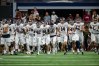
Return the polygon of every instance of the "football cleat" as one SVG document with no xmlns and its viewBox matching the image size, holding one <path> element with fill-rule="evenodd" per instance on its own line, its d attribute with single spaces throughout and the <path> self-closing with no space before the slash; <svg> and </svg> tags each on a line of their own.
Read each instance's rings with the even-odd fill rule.
<svg viewBox="0 0 99 66">
<path fill-rule="evenodd" d="M 68 54 L 66 53 L 68 52 L 64 52 L 64 55 Z"/>
<path fill-rule="evenodd" d="M 84 52 L 82 52 L 82 55 L 84 55 Z"/>
<path fill-rule="evenodd" d="M 18 55 L 16 50 L 15 52 L 14 50 L 14 55 Z"/>
</svg>

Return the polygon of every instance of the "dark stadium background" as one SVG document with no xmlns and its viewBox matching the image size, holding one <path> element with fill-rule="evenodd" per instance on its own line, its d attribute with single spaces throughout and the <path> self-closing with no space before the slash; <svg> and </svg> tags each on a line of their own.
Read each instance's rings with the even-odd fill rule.
<svg viewBox="0 0 99 66">
<path fill-rule="evenodd" d="M 88 2 L 92 3 L 95 2 L 93 3 L 98 2 L 99 2 L 99 0 L 16 0 L 14 1 L 21 2 L 42 2 L 55 1 L 70 1 L 83 2 Z"/>
<path fill-rule="evenodd" d="M 83 9 L 48 9 L 46 10 L 46 9 L 38 9 L 39 12 L 40 13 L 40 16 L 44 16 L 45 11 L 48 11 L 50 15 L 52 11 L 55 11 L 57 15 L 61 17 L 61 16 L 64 16 L 67 17 L 69 14 L 73 14 L 74 17 L 76 13 L 79 13 L 81 17 L 83 16 Z M 13 0 L 9 0 L 9 1 L 5 0 L 6 1 L 6 5 L 1 5 L 2 2 L 2 0 L 0 0 L 0 21 L 2 18 L 9 18 L 9 17 L 13 17 L 13 4 L 12 4 Z M 65 6 L 71 6 L 71 5 L 74 5 L 75 6 L 75 5 L 80 5 L 80 4 L 83 4 L 80 6 L 87 5 L 87 6 L 92 6 L 93 5 L 93 6 L 98 6 L 99 5 L 99 0 L 87 0 L 85 1 L 85 0 L 69 0 L 69 1 L 74 1 L 74 3 L 70 3 L 71 5 L 68 5 L 69 3 L 67 2 L 67 4 L 65 4 Z M 48 1 L 52 1 L 52 0 L 15 0 L 18 3 L 22 4 L 22 3 L 31 3 L 32 2 L 32 3 L 38 3 L 34 5 L 38 5 L 39 4 L 39 6 L 43 4 L 44 6 L 46 6 L 46 2 L 48 2 Z M 31 9 L 28 10 L 28 14 L 30 13 Z M 99 9 L 96 10 L 99 15 Z M 39 4 L 40 1 L 42 4 Z M 57 1 L 60 1 L 60 0 L 57 0 Z M 24 6 L 27 6 L 24 4 Z M 56 0 L 54 0 L 55 2 Z M 57 5 L 56 3 L 55 5 Z M 51 5 L 52 7 L 53 5 Z M 89 4 L 89 3 L 91 3 Z M 62 3 L 61 4 L 62 4 Z M 64 4 L 63 4 L 64 5 Z"/>
</svg>

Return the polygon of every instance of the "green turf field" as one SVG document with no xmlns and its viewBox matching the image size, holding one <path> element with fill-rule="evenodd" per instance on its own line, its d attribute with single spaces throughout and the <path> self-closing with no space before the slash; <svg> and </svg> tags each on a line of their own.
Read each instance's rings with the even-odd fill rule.
<svg viewBox="0 0 99 66">
<path fill-rule="evenodd" d="M 63 55 L 63 53 L 61 52 L 57 53 L 56 55 L 51 54 L 49 55 L 45 54 L 35 55 L 37 54 L 29 55 L 24 54 L 14 55 L 0 55 L 0 66 L 99 66 L 99 55 L 94 53 L 95 52 L 85 52 L 85 54 L 84 55 L 78 54 L 80 55 L 74 54 L 73 56 L 73 54 L 69 52 L 67 55 Z"/>
</svg>

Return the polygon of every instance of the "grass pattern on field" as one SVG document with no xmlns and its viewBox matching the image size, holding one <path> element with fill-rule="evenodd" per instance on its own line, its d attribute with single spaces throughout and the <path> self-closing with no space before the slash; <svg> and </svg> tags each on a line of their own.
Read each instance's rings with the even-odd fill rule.
<svg viewBox="0 0 99 66">
<path fill-rule="evenodd" d="M 63 55 L 63 52 L 60 52 L 55 55 L 51 54 L 49 55 L 45 54 L 35 55 L 37 54 L 29 55 L 24 54 L 20 53 L 19 55 L 0 55 L 0 66 L 99 66 L 99 55 L 93 52 L 85 52 L 85 54 L 84 55 L 78 54 L 80 55 L 75 54 L 73 55 L 70 51 L 67 55 Z"/>
</svg>

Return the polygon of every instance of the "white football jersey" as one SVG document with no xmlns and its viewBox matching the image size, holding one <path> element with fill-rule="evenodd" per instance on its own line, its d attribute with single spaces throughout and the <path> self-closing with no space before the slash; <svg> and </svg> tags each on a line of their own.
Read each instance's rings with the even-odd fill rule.
<svg viewBox="0 0 99 66">
<path fill-rule="evenodd" d="M 68 23 L 66 21 L 65 23 L 61 24 L 63 23 L 59 23 L 58 26 L 62 35 L 67 34 Z"/>
<path fill-rule="evenodd" d="M 74 23 L 75 28 L 77 33 L 79 32 L 83 32 L 81 31 L 83 28 L 84 23 Z"/>
<path fill-rule="evenodd" d="M 9 25 L 10 30 L 10 34 L 14 35 L 15 34 L 15 30 L 16 28 L 15 24 L 10 24 L 12 25 Z"/>
<path fill-rule="evenodd" d="M 49 34 L 50 29 L 50 25 L 46 25 L 45 27 L 46 31 L 46 34 Z"/>
<path fill-rule="evenodd" d="M 99 22 L 96 23 L 92 22 L 90 23 L 91 29 L 91 33 L 99 33 Z"/>
<path fill-rule="evenodd" d="M 32 24 L 33 28 L 33 29 L 37 28 L 37 27 L 36 23 L 34 23 Z"/>
<path fill-rule="evenodd" d="M 27 23 L 26 27 L 28 31 L 28 34 L 31 36 L 33 36 L 33 25 L 31 24 L 32 25 L 28 24 Z"/>
<path fill-rule="evenodd" d="M 41 24 L 40 27 L 42 37 L 44 34 L 45 36 L 45 28 L 44 24 Z"/>
<path fill-rule="evenodd" d="M 75 30 L 74 32 L 75 28 L 74 25 L 68 24 L 69 32 L 70 34 L 71 32 L 71 34 L 75 32 Z"/>
<path fill-rule="evenodd" d="M 36 26 L 34 30 L 35 31 L 37 36 L 42 36 L 42 26 L 40 24 L 36 24 Z"/>
<path fill-rule="evenodd" d="M 49 31 L 50 29 L 50 34 L 51 36 L 56 35 L 56 29 L 57 25 L 55 23 L 54 25 L 50 25 Z"/>
<path fill-rule="evenodd" d="M 16 33 L 18 33 L 22 32 L 22 30 L 24 26 L 24 24 L 20 23 L 22 24 L 17 25 L 16 23 Z"/>
<path fill-rule="evenodd" d="M 15 24 L 10 24 L 12 25 L 9 25 L 11 31 L 14 32 L 16 27 Z"/>
</svg>

